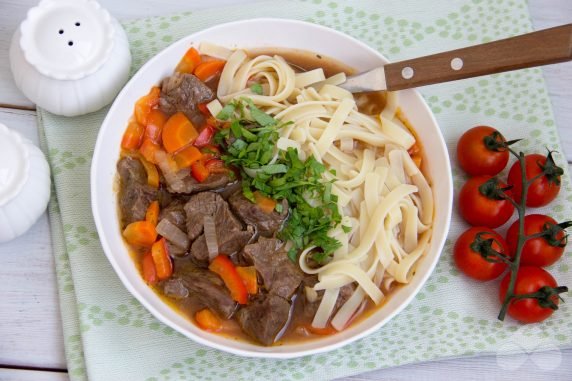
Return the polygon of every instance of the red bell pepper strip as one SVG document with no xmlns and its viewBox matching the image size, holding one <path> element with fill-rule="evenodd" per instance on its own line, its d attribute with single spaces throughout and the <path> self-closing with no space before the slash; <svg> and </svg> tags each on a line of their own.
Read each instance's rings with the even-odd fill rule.
<svg viewBox="0 0 572 381">
<path fill-rule="evenodd" d="M 245 285 L 242 279 L 238 273 L 235 266 L 232 262 L 226 255 L 221 254 L 215 257 L 209 266 L 209 269 L 220 276 L 229 290 L 233 299 L 240 304 L 246 304 L 248 299 L 248 293 Z"/>
</svg>

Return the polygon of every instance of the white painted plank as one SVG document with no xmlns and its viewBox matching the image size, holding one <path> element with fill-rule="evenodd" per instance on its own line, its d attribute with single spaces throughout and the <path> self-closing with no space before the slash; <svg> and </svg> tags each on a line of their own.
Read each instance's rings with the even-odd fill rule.
<svg viewBox="0 0 572 381">
<path fill-rule="evenodd" d="M 559 128 L 559 132 L 563 145 L 563 149 L 569 162 L 572 162 L 572 62 L 568 62 L 555 65 L 551 65 L 544 67 L 544 76 L 546 80 L 549 94 L 554 110 L 556 124 Z M 543 29 L 572 22 L 572 1 L 568 0 L 529 0 L 529 7 L 535 29 Z"/>
<path fill-rule="evenodd" d="M 59 372 L 37 371 L 28 370 L 10 369 L 4 369 L 0 368 L 0 381 L 68 381 L 69 379 L 67 373 Z"/>
<path fill-rule="evenodd" d="M 45 213 L 28 233 L 10 242 L 0 244 L 0 278 L 2 282 L 0 289 L 0 364 L 19 365 L 32 365 L 38 367 L 65 368 L 65 361 L 57 293 L 48 219 Z M 0 122 L 19 132 L 37 144 L 38 138 L 34 112 L 26 111 L 0 109 Z"/>
</svg>

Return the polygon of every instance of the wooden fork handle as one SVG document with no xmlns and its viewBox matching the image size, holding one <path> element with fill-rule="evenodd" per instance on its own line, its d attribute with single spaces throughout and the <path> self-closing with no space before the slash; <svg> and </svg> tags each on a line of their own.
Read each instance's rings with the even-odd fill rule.
<svg viewBox="0 0 572 381">
<path fill-rule="evenodd" d="M 393 91 L 491 74 L 519 69 L 563 62 L 572 60 L 572 24 L 552 28 L 479 45 L 389 64 L 384 67 L 388 91 Z"/>
</svg>

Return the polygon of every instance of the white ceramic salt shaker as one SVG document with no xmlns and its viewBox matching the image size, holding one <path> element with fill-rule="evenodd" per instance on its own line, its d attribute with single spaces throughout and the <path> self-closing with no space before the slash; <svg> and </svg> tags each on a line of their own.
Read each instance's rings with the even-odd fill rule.
<svg viewBox="0 0 572 381">
<path fill-rule="evenodd" d="M 38 147 L 18 133 L 0 123 L 0 243 L 11 240 L 25 233 L 38 219 L 46 209 L 50 194 L 50 171 L 46 158 Z"/>
<path fill-rule="evenodd" d="M 55 114 L 67 116 L 74 116 L 84 114 L 98 110 L 112 101 L 128 79 L 131 61 L 131 57 L 127 37 L 121 25 L 104 9 L 95 0 L 42 0 L 39 5 L 29 10 L 26 18 L 14 34 L 10 49 L 10 60 L 11 68 L 16 84 L 27 97 L 39 106 Z"/>
</svg>

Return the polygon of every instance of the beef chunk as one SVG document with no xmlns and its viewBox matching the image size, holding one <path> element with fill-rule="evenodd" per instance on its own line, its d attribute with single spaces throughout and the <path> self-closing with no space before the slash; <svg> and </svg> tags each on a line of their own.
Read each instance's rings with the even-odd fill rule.
<svg viewBox="0 0 572 381">
<path fill-rule="evenodd" d="M 282 212 L 280 213 L 276 212 L 275 210 L 270 213 L 265 212 L 256 204 L 245 198 L 242 191 L 238 191 L 228 199 L 233 210 L 245 223 L 255 225 L 260 235 L 266 237 L 272 237 L 282 226 L 287 217 L 288 211 L 288 205 L 286 200 L 284 199 L 282 203 Z"/>
<path fill-rule="evenodd" d="M 172 278 L 163 283 L 163 290 L 166 295 L 179 299 L 187 297 L 192 298 L 200 304 L 211 309 L 224 319 L 230 319 L 236 310 L 237 304 L 232 298 L 222 279 L 216 274 L 208 270 L 202 269 L 197 267 L 188 261 L 184 261 L 178 260 L 175 265 L 175 271 Z"/>
<path fill-rule="evenodd" d="M 147 175 L 143 166 L 139 160 L 129 157 L 122 157 L 117 164 L 117 170 L 119 174 L 120 181 L 119 204 L 123 227 L 135 221 L 144 220 L 147 209 L 152 201 L 157 200 L 157 190 L 147 184 Z"/>
<path fill-rule="evenodd" d="M 206 180 L 202 183 L 195 180 L 189 172 L 188 176 L 184 177 L 181 182 L 177 188 L 173 188 L 170 184 L 167 184 L 169 191 L 173 193 L 180 193 L 189 194 L 206 191 L 222 189 L 233 180 L 230 177 L 227 173 L 214 173 L 208 176 Z"/>
<path fill-rule="evenodd" d="M 258 242 L 245 246 L 243 251 L 246 258 L 251 260 L 264 281 L 264 285 L 269 292 L 287 299 L 291 297 L 300 284 L 304 276 L 301 270 L 289 259 L 285 250 L 283 250 L 281 241 L 273 238 L 269 239 L 260 236 Z"/>
<path fill-rule="evenodd" d="M 183 231 L 186 232 L 186 214 L 184 208 L 185 203 L 180 200 L 174 200 L 161 210 L 159 220 L 166 219 Z"/>
<path fill-rule="evenodd" d="M 187 232 L 190 240 L 194 241 L 191 247 L 191 254 L 198 264 L 204 265 L 208 264 L 208 253 L 206 244 L 206 240 L 203 233 L 204 225 L 204 217 L 208 215 L 214 218 L 218 246 L 220 253 L 231 254 L 242 249 L 248 242 L 254 234 L 253 228 L 244 229 L 242 224 L 238 218 L 231 212 L 227 202 L 218 194 L 213 192 L 202 192 L 191 197 L 184 208 L 187 216 Z"/>
<path fill-rule="evenodd" d="M 341 287 L 334 309 L 332 313 L 332 316 L 344 305 L 351 296 L 355 289 L 355 285 L 351 283 Z M 322 299 L 324 292 L 325 291 L 321 290 L 317 291 L 318 299 L 313 302 L 309 302 L 304 296 L 304 315 L 311 319 L 315 316 Z M 305 284 L 306 286 L 311 287 L 317 282 L 317 278 L 313 284 Z"/>
<path fill-rule="evenodd" d="M 289 301 L 275 294 L 262 294 L 257 296 L 246 306 L 240 309 L 236 315 L 239 324 L 244 332 L 264 345 L 271 345 L 279 338 L 278 336 L 283 332 L 289 320 L 290 309 L 291 305 Z"/>
<path fill-rule="evenodd" d="M 162 111 L 169 115 L 179 112 L 183 112 L 191 121 L 194 125 L 199 126 L 203 125 L 204 118 L 197 108 L 197 104 L 208 102 L 215 98 L 215 92 L 195 76 L 191 74 L 187 74 L 175 73 L 175 74 L 163 80 L 159 104 Z"/>
<path fill-rule="evenodd" d="M 249 242 L 254 234 L 254 229 L 249 225 L 246 230 L 226 230 L 224 222 L 222 225 L 222 229 L 218 230 L 220 225 L 216 225 L 217 231 L 217 240 L 219 251 L 219 253 L 230 255 L 239 251 Z M 208 265 L 209 255 L 205 235 L 202 234 L 192 243 L 190 253 L 196 262 L 202 265 Z"/>
</svg>

